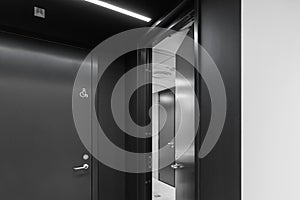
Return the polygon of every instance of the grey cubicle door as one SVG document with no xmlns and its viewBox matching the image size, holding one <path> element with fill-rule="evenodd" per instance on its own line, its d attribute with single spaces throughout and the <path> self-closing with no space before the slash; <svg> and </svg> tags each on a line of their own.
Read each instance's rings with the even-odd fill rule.
<svg viewBox="0 0 300 200">
<path fill-rule="evenodd" d="M 78 69 L 85 55 L 84 51 L 78 49 L 29 38 L 0 33 L 0 90 L 2 94 L 0 100 L 0 121 L 1 125 L 0 144 L 0 198 L 14 200 L 22 199 L 41 200 L 74 200 L 91 199 L 91 157 L 85 148 L 81 142 L 75 129 L 72 114 L 72 95 L 73 83 Z M 85 164 L 90 165 L 88 169 L 73 170 L 74 167 L 80 167 Z M 86 160 L 82 159 L 85 153 L 90 157 Z"/>
</svg>

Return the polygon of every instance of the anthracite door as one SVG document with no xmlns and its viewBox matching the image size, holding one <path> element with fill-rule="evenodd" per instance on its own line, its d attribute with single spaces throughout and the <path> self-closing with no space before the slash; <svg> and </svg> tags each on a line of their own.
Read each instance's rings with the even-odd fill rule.
<svg viewBox="0 0 300 200">
<path fill-rule="evenodd" d="M 0 104 L 0 122 L 1 126 L 0 137 L 0 198 L 10 200 L 91 200 L 91 157 L 82 144 L 75 129 L 72 114 L 72 92 L 74 79 L 85 53 L 77 49 L 41 41 L 0 33 L 0 89 L 1 93 Z M 74 170 L 73 167 L 80 167 L 85 164 L 89 165 L 89 169 Z"/>
</svg>

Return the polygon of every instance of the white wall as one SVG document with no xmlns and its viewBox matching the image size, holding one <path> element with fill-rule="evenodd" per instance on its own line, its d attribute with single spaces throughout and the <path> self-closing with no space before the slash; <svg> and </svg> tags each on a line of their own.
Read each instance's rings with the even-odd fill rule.
<svg viewBox="0 0 300 200">
<path fill-rule="evenodd" d="M 242 0 L 243 50 L 242 73 L 243 87 L 242 85 L 243 96 L 242 114 L 243 136 L 242 147 L 243 165 L 243 178 L 242 182 L 243 194 L 243 200 L 300 200 L 300 0 Z"/>
</svg>

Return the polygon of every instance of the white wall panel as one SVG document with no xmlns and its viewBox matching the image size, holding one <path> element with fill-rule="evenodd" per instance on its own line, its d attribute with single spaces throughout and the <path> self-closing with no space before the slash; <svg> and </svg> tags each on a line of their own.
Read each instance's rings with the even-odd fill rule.
<svg viewBox="0 0 300 200">
<path fill-rule="evenodd" d="M 243 177 L 242 180 L 243 200 L 280 200 L 291 199 L 296 200 L 300 199 L 300 0 L 242 0 L 242 33 L 243 41 L 242 54 L 243 58 L 242 65 L 242 133 L 243 137 L 242 142 L 242 173 Z"/>
</svg>

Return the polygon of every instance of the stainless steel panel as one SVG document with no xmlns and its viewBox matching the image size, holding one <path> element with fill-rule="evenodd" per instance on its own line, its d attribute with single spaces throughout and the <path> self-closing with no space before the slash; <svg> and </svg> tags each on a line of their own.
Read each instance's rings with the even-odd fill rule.
<svg viewBox="0 0 300 200">
<path fill-rule="evenodd" d="M 176 162 L 173 166 L 175 173 L 176 200 L 195 200 L 195 149 L 193 143 L 187 150 L 186 144 L 189 142 L 184 140 L 189 138 L 189 136 L 194 137 L 195 135 L 195 113 L 194 105 L 195 107 L 194 92 L 194 68 L 187 62 L 177 55 L 176 60 L 176 90 L 175 94 L 176 102 L 176 134 L 183 134 L 187 137 L 182 138 L 182 140 L 175 140 L 175 152 Z M 184 50 L 189 50 L 192 51 L 186 55 L 194 56 L 193 47 L 185 47 L 186 43 L 184 41 L 178 51 Z M 184 118 L 189 120 L 180 120 Z M 179 130 L 179 125 L 181 127 Z M 181 76 L 182 74 L 184 78 Z"/>
</svg>

